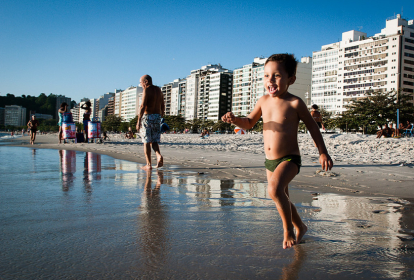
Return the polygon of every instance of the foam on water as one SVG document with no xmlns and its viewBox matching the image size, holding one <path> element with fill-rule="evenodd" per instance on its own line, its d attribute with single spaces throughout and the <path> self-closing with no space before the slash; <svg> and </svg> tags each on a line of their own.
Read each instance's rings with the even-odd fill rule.
<svg viewBox="0 0 414 280">
<path fill-rule="evenodd" d="M 1 236 L 0 267 L 3 279 L 31 278 L 68 279 L 94 278 L 99 279 L 276 279 L 409 279 L 413 277 L 414 247 L 413 205 L 403 200 L 383 198 L 351 197 L 332 194 L 315 195 L 291 187 L 291 198 L 309 229 L 303 243 L 290 250 L 283 250 L 281 246 L 283 234 L 282 224 L 273 202 L 268 196 L 265 183 L 233 180 L 217 180 L 192 172 L 177 171 L 173 166 L 167 166 L 161 171 L 154 170 L 148 173 L 140 170 L 142 165 L 92 153 L 0 146 L 0 232 Z"/>
</svg>

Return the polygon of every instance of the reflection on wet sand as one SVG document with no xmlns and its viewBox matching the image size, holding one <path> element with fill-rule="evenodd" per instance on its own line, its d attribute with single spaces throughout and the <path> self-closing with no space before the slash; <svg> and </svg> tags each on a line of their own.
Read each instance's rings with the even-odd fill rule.
<svg viewBox="0 0 414 280">
<path fill-rule="evenodd" d="M 281 221 L 272 201 L 268 196 L 265 182 L 232 180 L 215 180 L 194 172 L 181 172 L 164 167 L 163 171 L 142 172 L 138 164 L 80 152 L 60 151 L 60 166 L 55 151 L 36 149 L 36 156 L 27 148 L 16 148 L 15 158 L 9 150 L 1 148 L 0 167 L 4 168 L 0 180 L 2 249 L 0 253 L 2 277 L 6 279 L 46 278 L 51 279 L 127 279 L 336 279 L 412 279 L 414 274 L 414 217 L 413 204 L 405 200 L 392 198 L 354 197 L 325 193 L 319 194 L 302 191 L 292 186 L 290 194 L 298 210 L 309 228 L 303 243 L 288 250 L 282 250 L 283 231 Z M 55 186 L 61 184 L 64 192 Z M 21 172 L 22 164 L 26 172 Z M 85 195 L 87 187 L 90 192 Z"/>
<path fill-rule="evenodd" d="M 74 178 L 75 180 L 74 174 L 76 171 L 76 153 L 75 151 L 65 150 L 59 150 L 60 162 L 60 169 L 62 188 L 63 191 L 69 191 L 73 184 Z"/>
<path fill-rule="evenodd" d="M 304 247 L 300 245 L 293 247 L 294 252 L 294 256 L 292 262 L 289 264 L 283 267 L 282 272 L 282 276 L 281 274 L 280 280 L 294 280 L 298 279 L 300 271 L 307 256 L 306 251 Z"/>
<path fill-rule="evenodd" d="M 158 270 L 165 262 L 169 252 L 168 251 L 169 247 L 167 235 L 168 235 L 168 218 L 167 207 L 162 203 L 160 195 L 160 187 L 163 183 L 163 171 L 156 170 L 157 180 L 153 189 L 152 186 L 152 171 L 146 171 L 146 178 L 142 202 L 140 209 L 141 213 L 138 217 L 139 239 L 139 243 L 144 260 L 145 266 L 144 268 L 146 272 Z"/>
<path fill-rule="evenodd" d="M 84 169 L 83 176 L 84 188 L 86 193 L 91 193 L 92 191 L 92 183 L 95 179 L 97 181 L 101 180 L 101 155 L 96 153 L 86 152 L 84 158 Z"/>
</svg>

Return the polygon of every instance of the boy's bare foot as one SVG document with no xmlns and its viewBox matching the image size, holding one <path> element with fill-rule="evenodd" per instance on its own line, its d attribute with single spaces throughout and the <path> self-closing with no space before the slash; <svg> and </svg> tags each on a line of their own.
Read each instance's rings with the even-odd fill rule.
<svg viewBox="0 0 414 280">
<path fill-rule="evenodd" d="M 307 231 L 308 228 L 307 227 L 303 222 L 302 225 L 299 227 L 295 227 L 296 231 L 296 244 L 299 244 L 301 241 L 303 237 Z"/>
<path fill-rule="evenodd" d="M 156 167 L 158 168 L 163 166 L 163 158 L 160 154 L 160 156 L 157 155 L 157 166 Z"/>
<path fill-rule="evenodd" d="M 144 170 L 148 171 L 152 169 L 152 166 L 150 165 L 146 165 L 140 168 L 143 170 Z"/>
<path fill-rule="evenodd" d="M 296 244 L 296 239 L 295 234 L 293 230 L 293 229 L 285 231 L 284 232 L 283 249 L 290 248 L 294 245 Z"/>
</svg>

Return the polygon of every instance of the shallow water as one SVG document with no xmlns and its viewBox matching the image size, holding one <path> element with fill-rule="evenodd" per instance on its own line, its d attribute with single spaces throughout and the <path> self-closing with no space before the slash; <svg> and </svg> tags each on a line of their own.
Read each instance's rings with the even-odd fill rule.
<svg viewBox="0 0 414 280">
<path fill-rule="evenodd" d="M 178 171 L 172 166 L 148 173 L 138 170 L 142 165 L 92 153 L 0 146 L 0 265 L 1 279 L 82 279 L 86 278 L 101 279 L 340 279 L 412 279 L 414 275 L 414 228 L 413 205 L 403 200 L 383 198 L 351 197 L 326 193 L 317 195 L 290 187 L 291 198 L 309 229 L 303 243 L 289 250 L 281 249 L 283 229 L 274 204 L 268 197 L 265 182 L 252 181 L 215 180 L 196 173 Z"/>
</svg>

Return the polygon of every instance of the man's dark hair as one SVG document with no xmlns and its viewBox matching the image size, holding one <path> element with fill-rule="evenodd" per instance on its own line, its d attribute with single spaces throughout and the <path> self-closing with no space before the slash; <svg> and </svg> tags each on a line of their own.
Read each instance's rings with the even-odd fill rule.
<svg viewBox="0 0 414 280">
<path fill-rule="evenodd" d="M 89 107 L 91 107 L 91 102 L 89 100 L 84 103 Z"/>
<path fill-rule="evenodd" d="M 298 62 L 296 60 L 293 54 L 289 54 L 285 53 L 287 54 L 274 54 L 272 55 L 266 60 L 265 65 L 269 62 L 274 61 L 274 62 L 283 63 L 285 69 L 288 75 L 288 77 L 292 77 L 296 75 L 296 71 Z"/>
<path fill-rule="evenodd" d="M 316 110 L 318 109 L 318 107 L 315 103 L 313 106 L 312 104 L 312 108 Z"/>
</svg>

